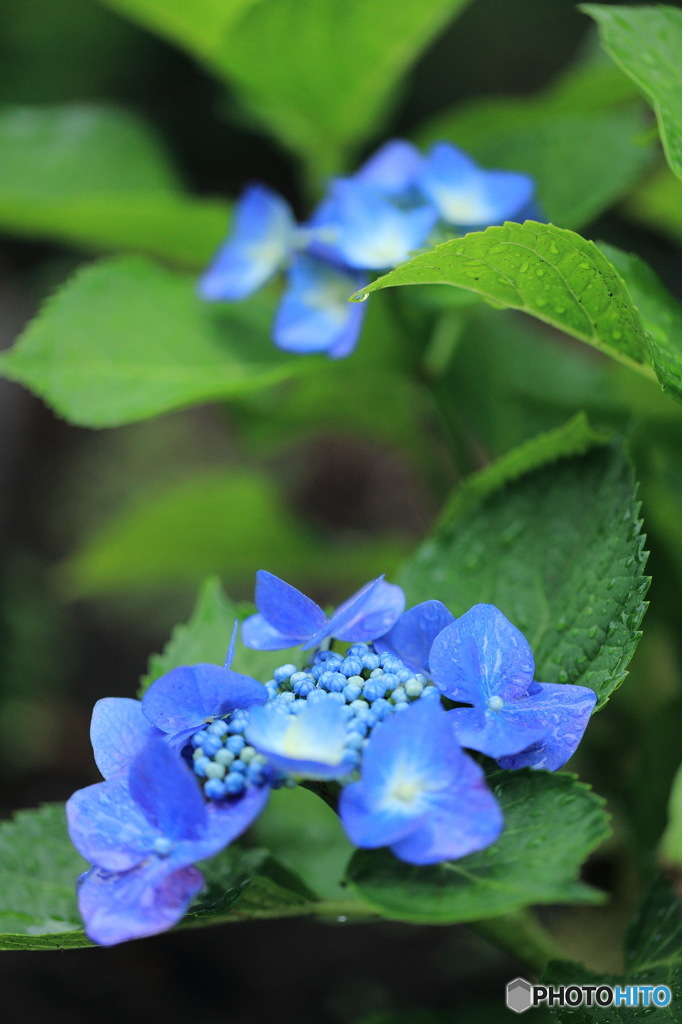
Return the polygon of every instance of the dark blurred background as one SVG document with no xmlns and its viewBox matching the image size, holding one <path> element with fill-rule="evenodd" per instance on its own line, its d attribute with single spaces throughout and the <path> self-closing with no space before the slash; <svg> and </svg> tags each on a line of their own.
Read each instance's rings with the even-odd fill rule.
<svg viewBox="0 0 682 1024">
<path fill-rule="evenodd" d="M 3 381 L 0 385 L 0 526 L 4 555 L 0 572 L 0 817 L 47 800 L 65 800 L 75 788 L 96 780 L 87 736 L 91 706 L 102 695 L 133 695 L 150 652 L 160 649 L 174 624 L 190 614 L 195 588 L 187 579 L 147 592 L 71 599 L 58 567 L 113 511 L 131 506 L 140 490 L 169 485 L 191 469 L 256 466 L 275 481 L 283 506 L 324 544 L 347 538 L 360 545 L 391 534 L 393 560 L 423 537 L 456 470 L 446 461 L 433 479 L 399 449 L 376 437 L 326 427 L 321 437 L 294 433 L 285 449 L 274 453 L 243 432 L 249 424 L 230 409 L 211 406 L 112 431 L 95 432 L 69 427 L 24 390 Z M 347 1024 L 388 1021 L 492 1024 L 508 1017 L 501 1007 L 504 983 L 521 969 L 466 929 L 332 925 L 282 921 L 173 934 L 113 949 L 44 953 L 3 953 L 0 958 L 3 1018 L 60 1023 L 192 1019 L 204 1022 Z M 247 180 L 262 179 L 288 196 L 300 212 L 303 202 L 294 159 L 240 117 L 232 98 L 190 58 L 89 0 L 0 0 L 0 103 L 51 104 L 95 100 L 135 109 L 154 125 L 172 154 L 191 192 L 235 195 Z M 590 23 L 571 0 L 477 0 L 424 54 L 405 83 L 388 134 L 408 133 L 428 117 L 471 96 L 533 93 L 547 84 L 594 41 Z M 0 242 L 0 336 L 8 345 L 48 292 L 84 257 L 66 249 L 4 237 Z M 671 283 L 679 275 L 679 253 L 665 238 L 611 214 L 586 234 L 608 237 L 647 256 Z M 630 907 L 617 904 L 610 919 L 583 910 L 569 920 L 550 915 L 568 940 L 587 926 L 605 968 L 617 968 L 617 954 L 605 952 L 609 933 L 617 935 Z M 316 599 L 332 601 L 345 597 L 320 562 L 304 575 Z M 223 573 L 233 597 L 249 599 L 254 567 Z M 616 889 L 607 851 L 591 868 L 594 883 Z M 618 721 L 615 710 L 610 725 L 602 725 L 584 765 L 585 772 Z M 444 1015 L 411 1014 L 421 1006 Z M 661 827 L 659 807 L 650 831 Z M 660 670 L 660 646 L 651 655 Z"/>
</svg>

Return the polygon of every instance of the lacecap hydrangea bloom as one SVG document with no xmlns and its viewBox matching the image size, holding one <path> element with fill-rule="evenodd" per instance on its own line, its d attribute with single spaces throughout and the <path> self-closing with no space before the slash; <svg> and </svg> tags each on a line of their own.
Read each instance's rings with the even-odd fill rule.
<svg viewBox="0 0 682 1024">
<path fill-rule="evenodd" d="M 533 179 L 522 173 L 482 169 L 467 155 L 446 141 L 437 143 L 424 155 L 410 143 L 400 139 L 387 142 L 352 176 L 332 179 L 325 196 L 308 221 L 298 226 L 286 200 L 260 183 L 248 186 L 236 204 L 231 233 L 201 278 L 198 287 L 200 296 L 209 301 L 238 301 L 249 296 L 283 270 L 287 283 L 273 323 L 273 341 L 280 349 L 297 353 L 324 353 L 331 358 L 344 358 L 354 350 L 363 324 L 364 306 L 349 303 L 349 297 L 368 283 L 368 273 L 385 271 L 406 260 L 414 252 L 459 233 L 537 214 Z"/>
<path fill-rule="evenodd" d="M 523 636 L 495 606 L 478 604 L 457 619 L 440 601 L 430 600 L 404 611 L 404 592 L 381 577 L 368 583 L 329 616 L 315 602 L 271 573 L 259 572 L 256 589 L 257 613 L 244 621 L 242 634 L 249 647 L 271 650 L 301 646 L 300 662 L 283 664 L 265 683 L 231 670 L 234 635 L 225 666 L 202 664 L 179 667 L 153 682 L 140 701 L 106 697 L 94 707 L 91 735 L 95 759 L 106 780 L 76 792 L 66 805 L 71 840 L 93 866 L 79 881 L 79 905 L 89 937 L 105 945 L 160 932 L 177 922 L 200 892 L 204 881 L 195 863 L 218 853 L 248 828 L 265 806 L 272 789 L 308 783 L 336 807 L 347 836 L 360 848 L 388 847 L 396 857 L 419 866 L 463 857 L 493 844 L 504 828 L 503 814 L 472 751 L 486 754 L 503 768 L 558 769 L 574 753 L 597 700 L 587 687 L 535 682 L 533 655 Z"/>
</svg>

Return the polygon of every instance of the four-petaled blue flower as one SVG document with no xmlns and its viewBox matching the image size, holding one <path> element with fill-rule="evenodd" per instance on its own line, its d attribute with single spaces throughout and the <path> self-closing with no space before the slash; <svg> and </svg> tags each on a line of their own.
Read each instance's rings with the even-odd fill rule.
<svg viewBox="0 0 682 1024">
<path fill-rule="evenodd" d="M 480 603 L 438 634 L 431 649 L 430 666 L 434 681 L 443 694 L 452 700 L 473 706 L 453 709 L 449 714 L 460 745 L 489 755 L 506 768 L 534 767 L 553 771 L 564 765 L 578 746 L 596 702 L 596 694 L 590 688 L 568 684 L 534 683 L 534 659 L 528 642 L 495 606 Z"/>
<path fill-rule="evenodd" d="M 267 571 L 261 570 L 257 573 L 255 602 L 259 612 L 243 622 L 242 638 L 247 647 L 263 650 L 276 650 L 301 645 L 305 650 L 316 646 L 329 636 L 348 642 L 369 641 L 381 636 L 391 628 L 404 609 L 405 597 L 400 587 L 386 583 L 382 577 L 367 584 L 340 606 L 330 619 L 316 603 L 293 587 Z"/>
<path fill-rule="evenodd" d="M 357 847 L 388 847 L 400 858 L 411 863 L 423 865 L 461 857 L 489 845 L 497 839 L 503 827 L 503 817 L 497 802 L 485 783 L 483 770 L 452 741 L 451 715 L 433 701 L 418 701 L 401 714 L 386 720 L 376 729 L 364 751 L 360 780 L 351 783 L 342 790 L 339 811 L 346 832 Z"/>
<path fill-rule="evenodd" d="M 534 180 L 517 172 L 482 170 L 465 154 L 448 143 L 437 143 L 426 158 L 406 140 L 397 139 L 388 141 L 350 177 L 332 179 L 327 194 L 305 226 L 297 227 L 287 202 L 265 186 L 250 185 L 237 202 L 232 233 L 199 281 L 199 295 L 208 301 L 235 301 L 249 296 L 282 268 L 288 275 L 288 283 L 274 322 L 273 339 L 278 348 L 294 353 L 324 353 L 335 360 L 350 355 L 358 341 L 365 309 L 348 304 L 349 297 L 368 283 L 364 272 L 387 270 L 454 229 L 461 231 L 537 214 L 532 205 Z"/>
<path fill-rule="evenodd" d="M 76 792 L 66 804 L 70 835 L 76 848 L 94 867 L 79 881 L 79 907 L 90 939 L 104 945 L 155 934 L 175 924 L 203 885 L 203 875 L 191 865 L 220 851 L 249 826 L 265 805 L 270 791 L 265 787 L 253 787 L 235 802 L 221 805 L 205 803 L 196 778 L 166 743 L 157 738 L 149 742 L 133 762 L 127 777 L 121 774 Z"/>
</svg>

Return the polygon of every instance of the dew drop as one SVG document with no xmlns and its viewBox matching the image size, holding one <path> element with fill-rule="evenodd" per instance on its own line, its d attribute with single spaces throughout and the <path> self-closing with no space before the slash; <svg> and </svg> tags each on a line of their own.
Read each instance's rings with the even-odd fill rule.
<svg viewBox="0 0 682 1024">
<path fill-rule="evenodd" d="M 622 333 L 623 332 L 618 329 L 616 329 L 612 331 L 612 338 L 617 341 L 621 339 L 622 337 Z"/>
<path fill-rule="evenodd" d="M 540 268 L 536 270 L 536 274 L 539 278 L 540 277 L 544 276 L 545 272 L 545 270 L 541 268 Z"/>
<path fill-rule="evenodd" d="M 528 270 L 528 266 L 529 266 L 527 261 L 524 261 L 519 267 L 519 273 L 524 273 Z"/>
<path fill-rule="evenodd" d="M 369 293 L 365 293 L 361 294 L 356 297 L 355 301 L 359 302 L 363 302 L 367 301 L 369 297 Z"/>
</svg>

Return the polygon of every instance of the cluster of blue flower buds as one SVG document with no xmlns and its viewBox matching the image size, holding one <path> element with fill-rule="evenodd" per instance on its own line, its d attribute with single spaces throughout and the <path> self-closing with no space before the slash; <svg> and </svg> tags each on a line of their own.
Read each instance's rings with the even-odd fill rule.
<svg viewBox="0 0 682 1024">
<path fill-rule="evenodd" d="M 505 768 L 559 769 L 575 751 L 596 703 L 596 694 L 587 687 L 535 682 L 533 653 L 523 635 L 492 605 L 476 605 L 457 620 L 439 600 L 426 601 L 406 611 L 403 590 L 380 577 L 365 586 L 329 616 L 311 599 L 275 576 L 262 570 L 257 577 L 256 612 L 241 625 L 244 644 L 257 649 L 278 650 L 299 646 L 308 651 L 302 666 L 283 664 L 265 684 L 232 670 L 236 630 L 224 666 L 203 663 L 174 669 L 151 684 L 141 700 L 105 698 L 94 707 L 91 735 L 96 762 L 105 780 L 75 793 L 67 804 L 70 834 L 78 850 L 94 865 L 79 882 L 79 904 L 88 935 L 102 945 L 160 932 L 177 921 L 204 885 L 195 863 L 219 852 L 247 828 L 263 809 L 272 789 L 304 783 L 325 787 L 351 840 L 361 848 L 389 847 L 397 857 L 419 866 L 462 857 L 494 843 L 503 828 L 503 816 L 478 762 L 463 749 L 483 753 Z M 348 644 L 342 652 L 329 644 Z"/>
<path fill-rule="evenodd" d="M 249 186 L 236 204 L 231 234 L 199 281 L 199 294 L 208 301 L 237 301 L 248 297 L 281 270 L 286 270 L 287 284 L 273 324 L 273 342 L 281 349 L 296 353 L 322 352 L 331 358 L 344 358 L 354 350 L 362 326 L 364 307 L 348 302 L 350 296 L 368 283 L 367 272 L 386 270 L 406 260 L 414 252 L 469 230 L 539 215 L 534 203 L 534 182 L 529 176 L 516 172 L 480 169 L 470 157 L 448 142 L 438 142 L 425 156 L 406 140 L 394 139 L 383 145 L 353 176 L 332 179 L 328 191 L 308 222 L 298 226 L 286 200 L 260 183 Z"/>
</svg>

